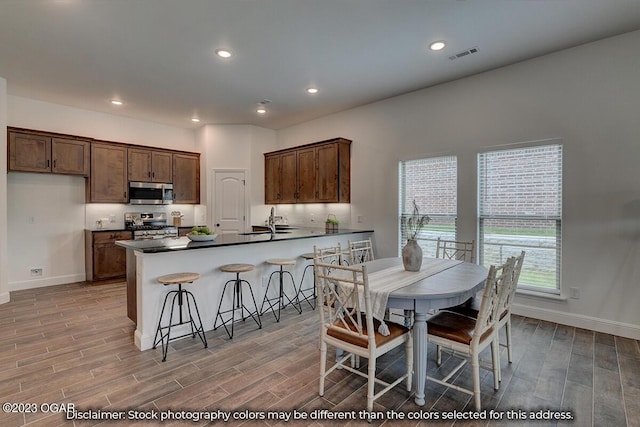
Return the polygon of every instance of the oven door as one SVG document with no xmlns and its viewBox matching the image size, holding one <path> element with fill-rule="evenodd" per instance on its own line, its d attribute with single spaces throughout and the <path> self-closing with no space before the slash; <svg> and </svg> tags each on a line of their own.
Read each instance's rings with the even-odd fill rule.
<svg viewBox="0 0 640 427">
<path fill-rule="evenodd" d="M 165 198 L 164 196 L 165 192 L 164 188 L 165 184 L 138 182 L 129 182 L 129 203 L 137 205 L 154 205 L 165 204 Z"/>
</svg>

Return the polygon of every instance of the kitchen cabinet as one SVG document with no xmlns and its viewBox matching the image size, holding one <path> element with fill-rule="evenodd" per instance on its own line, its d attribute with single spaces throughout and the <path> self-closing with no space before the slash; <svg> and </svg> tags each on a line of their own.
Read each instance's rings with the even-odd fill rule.
<svg viewBox="0 0 640 427">
<path fill-rule="evenodd" d="M 173 153 L 173 181 L 174 203 L 183 204 L 200 204 L 200 159 L 198 154 Z"/>
<path fill-rule="evenodd" d="M 85 259 L 86 281 L 97 281 L 111 279 L 121 279 L 126 277 L 126 248 L 114 245 L 117 240 L 132 240 L 132 231 L 126 231 L 110 230 L 98 231 L 85 230 Z"/>
<path fill-rule="evenodd" d="M 115 144 L 100 143 L 91 143 L 91 172 L 87 186 L 88 192 L 88 202 L 107 203 L 128 203 L 128 198 L 127 147 Z"/>
<path fill-rule="evenodd" d="M 67 138 L 34 132 L 34 133 L 9 130 L 8 135 L 9 139 L 8 152 L 9 164 L 8 171 L 33 172 L 88 176 L 90 164 L 90 142 L 82 139 Z"/>
<path fill-rule="evenodd" d="M 133 148 L 128 148 L 128 180 L 138 182 L 148 182 L 171 183 L 173 179 L 172 168 L 173 161 L 171 152 Z"/>
<path fill-rule="evenodd" d="M 350 203 L 350 147 L 351 141 L 343 138 L 334 139 L 278 151 L 265 154 L 265 204 L 300 203 Z"/>
</svg>

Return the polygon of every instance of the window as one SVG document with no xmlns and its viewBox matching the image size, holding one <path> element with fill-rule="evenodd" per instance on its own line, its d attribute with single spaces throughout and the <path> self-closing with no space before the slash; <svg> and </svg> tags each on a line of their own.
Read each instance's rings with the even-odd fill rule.
<svg viewBox="0 0 640 427">
<path fill-rule="evenodd" d="M 419 234 L 417 240 L 423 250 L 424 256 L 435 256 L 437 237 L 455 239 L 456 233 L 457 199 L 457 158 L 453 156 L 445 156 L 400 162 L 400 195 L 399 208 L 401 217 L 412 213 L 414 199 L 420 209 L 420 213 L 429 215 L 431 219 L 429 223 Z M 399 252 L 406 243 L 406 231 L 401 228 Z"/>
<path fill-rule="evenodd" d="M 562 191 L 562 144 L 554 144 L 480 153 L 478 159 L 479 260 L 482 265 L 501 264 L 507 257 L 519 254 L 521 250 L 527 251 L 519 282 L 519 288 L 554 293 L 560 292 Z"/>
</svg>

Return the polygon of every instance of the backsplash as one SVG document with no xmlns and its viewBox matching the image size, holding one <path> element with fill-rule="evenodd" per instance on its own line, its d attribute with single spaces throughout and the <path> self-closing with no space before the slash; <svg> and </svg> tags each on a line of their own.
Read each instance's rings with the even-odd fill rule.
<svg viewBox="0 0 640 427">
<path fill-rule="evenodd" d="M 179 211 L 182 215 L 182 226 L 189 226 L 206 223 L 206 205 L 181 205 L 177 204 L 156 206 L 152 205 L 105 204 L 95 203 L 85 204 L 85 228 L 93 230 L 98 228 L 98 221 L 102 220 L 102 229 L 124 229 L 124 212 L 159 212 L 166 213 L 169 225 L 172 225 L 172 212 Z"/>
<path fill-rule="evenodd" d="M 335 216 L 339 221 L 341 228 L 351 228 L 351 205 L 344 203 L 333 203 L 331 204 L 307 204 L 275 205 L 275 215 L 280 216 L 290 225 L 295 225 L 308 227 L 321 228 L 325 227 L 325 221 L 329 215 Z M 264 218 L 256 218 L 255 224 L 260 225 L 266 221 L 268 217 L 268 213 Z M 266 205 L 269 210 L 271 205 Z"/>
</svg>

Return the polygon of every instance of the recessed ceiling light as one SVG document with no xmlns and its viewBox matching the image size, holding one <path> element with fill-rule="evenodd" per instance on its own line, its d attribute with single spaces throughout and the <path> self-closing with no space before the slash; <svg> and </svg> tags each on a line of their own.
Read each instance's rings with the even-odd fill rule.
<svg viewBox="0 0 640 427">
<path fill-rule="evenodd" d="M 267 110 L 264 106 L 261 106 L 257 108 L 256 111 L 259 114 L 266 114 Z"/>
<path fill-rule="evenodd" d="M 195 117 L 191 119 L 191 121 L 196 123 L 200 122 L 200 119 L 196 117 Z"/>
<path fill-rule="evenodd" d="M 445 43 L 442 41 L 437 41 L 430 44 L 429 47 L 431 50 L 436 51 L 442 50 L 445 46 Z"/>
<path fill-rule="evenodd" d="M 319 90 L 317 88 L 313 87 L 310 87 L 306 89 L 306 92 L 310 94 L 317 94 Z"/>
<path fill-rule="evenodd" d="M 232 56 L 232 52 L 228 50 L 224 49 L 217 49 L 215 52 L 219 57 L 224 58 L 229 58 Z"/>
<path fill-rule="evenodd" d="M 123 101 L 115 99 L 111 100 L 111 102 L 113 105 L 119 106 L 123 105 Z"/>
</svg>

